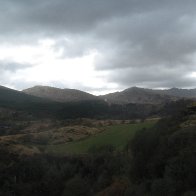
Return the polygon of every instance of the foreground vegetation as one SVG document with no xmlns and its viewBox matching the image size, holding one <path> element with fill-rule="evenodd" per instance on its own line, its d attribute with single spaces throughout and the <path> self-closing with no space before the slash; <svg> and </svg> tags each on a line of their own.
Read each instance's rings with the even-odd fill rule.
<svg viewBox="0 0 196 196">
<path fill-rule="evenodd" d="M 0 146 L 0 195 L 5 196 L 9 196 L 13 195 L 20 196 L 56 196 L 90 196 L 94 195 L 101 196 L 169 196 L 192 196 L 196 195 L 196 137 L 196 108 L 193 106 L 179 113 L 161 120 L 155 126 L 138 130 L 133 138 L 126 147 L 119 153 L 115 146 L 107 145 L 96 147 L 87 154 L 78 156 L 60 156 L 48 154 L 26 155 L 20 155 L 7 150 L 7 146 Z M 114 127 L 107 131 L 115 132 Z"/>
<path fill-rule="evenodd" d="M 151 122 L 144 122 L 140 124 L 133 124 L 109 125 L 105 131 L 99 130 L 100 122 L 104 125 L 115 121 L 104 121 L 86 120 L 82 119 L 61 121 L 52 119 L 48 120 L 32 121 L 32 115 L 24 117 L 24 113 L 13 113 L 13 110 L 1 110 L 1 114 L 0 118 L 2 122 L 0 127 L 3 131 L 1 134 L 2 142 L 0 142 L 0 196 L 91 196 L 170 196 L 195 196 L 196 194 L 196 131 L 196 109 L 195 104 L 190 105 L 183 101 L 174 105 L 168 104 L 163 112 L 168 115 L 155 124 Z M 72 139 L 77 137 L 77 141 L 75 140 L 66 144 L 59 143 L 67 139 L 67 131 L 71 134 L 68 136 Z M 79 124 L 84 128 L 82 136 L 78 137 L 78 129 Z M 86 127 L 91 129 L 91 133 L 86 131 Z M 50 139 L 56 137 L 55 143 Z M 34 146 L 39 146 L 41 152 Z M 47 135 L 51 136 L 46 140 Z"/>
</svg>

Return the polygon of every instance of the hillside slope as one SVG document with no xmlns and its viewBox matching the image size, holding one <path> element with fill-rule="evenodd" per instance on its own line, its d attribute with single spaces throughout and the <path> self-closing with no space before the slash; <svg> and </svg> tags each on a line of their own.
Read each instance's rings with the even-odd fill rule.
<svg viewBox="0 0 196 196">
<path fill-rule="evenodd" d="M 154 89 L 150 89 L 134 87 L 129 88 L 122 91 L 99 96 L 95 96 L 91 94 L 79 90 L 73 89 L 61 89 L 52 87 L 44 86 L 36 86 L 31 88 L 23 90 L 24 93 L 35 96 L 43 98 L 46 98 L 50 100 L 64 103 L 69 102 L 77 102 L 84 101 L 101 100 L 105 101 L 110 104 L 128 104 L 132 103 L 137 104 L 151 104 L 155 105 L 159 104 L 163 104 L 181 99 L 196 99 L 196 89 L 181 89 L 175 88 L 160 90 Z"/>
<path fill-rule="evenodd" d="M 135 103 L 142 104 L 162 104 L 167 102 L 176 100 L 176 98 L 172 96 L 167 95 L 163 93 L 162 94 L 153 90 L 141 88 L 133 87 L 120 92 L 111 93 L 100 97 L 102 98 L 108 102 L 110 103 L 121 104 Z"/>
<path fill-rule="evenodd" d="M 32 114 L 36 117 L 43 116 L 43 117 L 54 116 L 56 115 L 57 111 L 61 109 L 61 105 L 59 103 L 51 101 L 52 100 L 45 99 L 30 95 L 28 95 L 22 92 L 8 88 L 1 86 L 0 89 L 0 108 L 5 108 L 10 109 L 14 111 L 22 111 L 26 113 L 27 114 Z"/>
<path fill-rule="evenodd" d="M 6 106 L 15 107 L 16 105 L 19 106 L 25 106 L 25 104 L 38 103 L 42 103 L 51 102 L 48 100 L 42 99 L 35 96 L 28 95 L 22 92 L 5 87 L 1 86 L 0 87 L 0 106 Z"/>
<path fill-rule="evenodd" d="M 110 103 L 121 104 L 135 103 L 142 104 L 160 104 L 167 103 L 171 101 L 175 101 L 181 99 L 191 99 L 195 100 L 196 98 L 196 89 L 183 89 L 175 88 L 159 90 L 155 89 L 148 89 L 135 87 L 131 87 L 120 92 L 116 92 L 108 94 L 99 97 Z"/>
<path fill-rule="evenodd" d="M 99 98 L 95 96 L 85 92 L 79 90 L 73 89 L 63 89 L 46 86 L 37 86 L 23 90 L 24 93 L 35 96 L 48 99 L 59 102 L 74 102 L 90 100 L 98 100 Z"/>
<path fill-rule="evenodd" d="M 140 192 L 136 195 L 151 195 L 160 196 L 164 191 L 164 195 L 179 196 L 192 195 L 196 195 L 195 183 L 196 179 L 196 168 L 195 170 L 196 158 L 196 109 L 195 104 L 192 104 L 179 113 L 175 113 L 171 116 L 161 120 L 152 128 L 139 131 L 134 138 L 129 147 L 132 157 L 131 180 L 136 186 L 130 189 L 130 195 L 133 191 Z"/>
<path fill-rule="evenodd" d="M 196 89 L 184 89 L 174 88 L 170 88 L 172 89 L 160 90 L 154 90 L 158 93 L 163 94 L 171 96 L 179 97 L 184 98 L 196 98 Z"/>
</svg>

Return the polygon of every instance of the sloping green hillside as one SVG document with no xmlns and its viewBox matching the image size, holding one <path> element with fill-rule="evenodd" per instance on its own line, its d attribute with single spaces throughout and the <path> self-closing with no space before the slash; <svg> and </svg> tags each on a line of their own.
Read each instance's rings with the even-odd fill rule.
<svg viewBox="0 0 196 196">
<path fill-rule="evenodd" d="M 154 125 L 155 121 L 151 121 L 151 122 L 138 123 L 134 124 L 127 124 L 115 125 L 106 127 L 105 131 L 96 135 L 80 141 L 70 142 L 65 144 L 55 145 L 50 145 L 46 147 L 46 151 L 49 152 L 60 154 L 75 154 L 86 153 L 90 150 L 93 150 L 93 148 L 109 145 L 113 146 L 116 150 L 122 150 L 127 144 L 129 140 L 133 137 L 136 132 L 142 128 L 148 128 Z"/>
</svg>

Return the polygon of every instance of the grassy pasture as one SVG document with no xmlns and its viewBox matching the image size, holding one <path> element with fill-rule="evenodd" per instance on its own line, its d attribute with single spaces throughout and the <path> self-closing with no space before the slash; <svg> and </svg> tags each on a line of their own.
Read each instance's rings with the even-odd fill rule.
<svg viewBox="0 0 196 196">
<path fill-rule="evenodd" d="M 79 141 L 75 141 L 63 144 L 55 145 L 50 145 L 46 146 L 45 150 L 48 152 L 58 154 L 80 154 L 87 153 L 89 148 L 90 148 L 94 146 L 99 147 L 104 145 L 108 145 L 108 144 L 113 146 L 118 150 L 122 150 L 126 145 L 129 140 L 133 137 L 137 130 L 150 127 L 154 125 L 155 121 L 149 121 L 145 122 L 132 124 L 125 124 L 109 126 L 105 128 L 105 131 L 94 136 L 89 137 L 85 139 Z"/>
</svg>

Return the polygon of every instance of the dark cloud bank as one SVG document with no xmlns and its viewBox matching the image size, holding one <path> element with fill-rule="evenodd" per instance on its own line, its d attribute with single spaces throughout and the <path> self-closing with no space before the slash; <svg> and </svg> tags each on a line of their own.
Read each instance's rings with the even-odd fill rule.
<svg viewBox="0 0 196 196">
<path fill-rule="evenodd" d="M 196 79 L 190 76 L 196 69 L 196 41 L 195 37 L 196 33 L 196 14 L 195 9 L 196 5 L 196 1 L 192 0 L 167 0 L 163 1 L 151 0 L 98 0 L 70 0 L 44 0 L 40 1 L 36 0 L 5 0 L 7 1 L 0 0 L 0 40 L 5 43 L 14 42 L 19 43 L 28 41 L 33 44 L 34 41 L 45 37 L 50 37 L 56 40 L 55 50 L 61 48 L 65 49 L 63 55 L 71 57 L 83 55 L 90 50 L 95 49 L 101 54 L 96 57 L 96 70 L 101 71 L 105 70 L 109 71 L 108 81 L 117 83 L 120 87 L 139 86 L 153 88 L 164 87 L 196 87 Z M 0 71 L 7 68 L 4 63 L 0 62 L 1 66 Z M 17 66 L 9 68 L 15 70 Z M 65 37 L 72 41 L 66 41 Z"/>
</svg>

